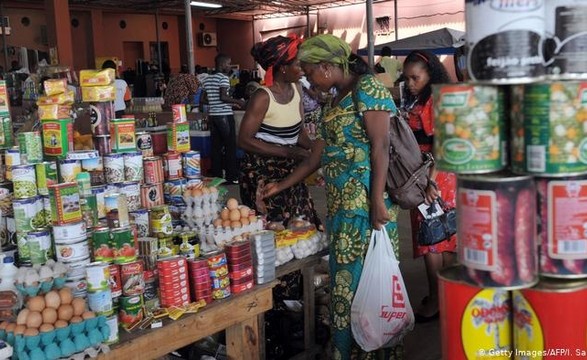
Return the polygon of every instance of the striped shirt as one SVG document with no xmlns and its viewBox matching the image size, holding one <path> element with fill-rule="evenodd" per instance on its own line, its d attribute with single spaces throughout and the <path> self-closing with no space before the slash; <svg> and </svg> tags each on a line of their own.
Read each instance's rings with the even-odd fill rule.
<svg viewBox="0 0 587 360">
<path fill-rule="evenodd" d="M 293 145 L 297 144 L 299 135 L 301 129 L 303 116 L 300 105 L 301 99 L 300 93 L 292 83 L 291 85 L 294 89 L 294 95 L 291 101 L 286 104 L 281 104 L 276 101 L 271 91 L 265 87 L 261 87 L 264 91 L 268 92 L 270 99 L 268 109 L 257 133 L 255 137 L 267 142 L 282 145 Z"/>
<path fill-rule="evenodd" d="M 206 77 L 202 82 L 202 86 L 206 93 L 208 101 L 208 113 L 212 116 L 218 116 L 233 115 L 232 104 L 224 102 L 220 99 L 220 88 L 223 87 L 227 89 L 230 88 L 230 82 L 228 76 L 222 73 L 214 73 Z"/>
</svg>

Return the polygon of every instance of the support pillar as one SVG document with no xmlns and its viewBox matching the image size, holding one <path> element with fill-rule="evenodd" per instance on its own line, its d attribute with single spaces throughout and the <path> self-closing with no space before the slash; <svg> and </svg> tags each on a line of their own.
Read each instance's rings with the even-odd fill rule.
<svg viewBox="0 0 587 360">
<path fill-rule="evenodd" d="M 94 10 L 96 9 L 90 11 L 91 19 L 91 23 L 93 55 L 93 61 L 95 61 L 96 57 L 105 56 L 111 55 L 106 53 L 104 37 L 103 32 L 103 14 L 102 10 Z M 98 66 L 95 63 L 94 66 Z"/>
<path fill-rule="evenodd" d="M 57 47 L 59 64 L 69 66 L 73 68 L 74 64 L 73 57 L 73 51 L 70 18 L 70 14 L 68 0 L 44 0 L 47 17 L 48 40 L 50 48 Z"/>
</svg>

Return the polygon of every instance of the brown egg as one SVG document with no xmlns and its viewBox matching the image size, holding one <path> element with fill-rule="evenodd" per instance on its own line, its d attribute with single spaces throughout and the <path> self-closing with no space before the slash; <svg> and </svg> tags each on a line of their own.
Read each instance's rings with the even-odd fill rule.
<svg viewBox="0 0 587 360">
<path fill-rule="evenodd" d="M 86 309 L 86 302 L 84 299 L 80 298 L 74 298 L 72 302 L 73 312 L 73 316 L 81 316 Z"/>
<path fill-rule="evenodd" d="M 94 318 L 95 316 L 94 312 L 90 311 L 86 311 L 82 314 L 82 318 L 85 320 L 86 319 Z"/>
<path fill-rule="evenodd" d="M 239 221 L 232 221 L 231 223 L 231 227 L 234 228 L 241 228 L 242 226 L 241 222 Z"/>
<path fill-rule="evenodd" d="M 71 318 L 70 323 L 79 323 L 83 321 L 82 317 L 80 316 L 75 316 Z"/>
<path fill-rule="evenodd" d="M 237 209 L 232 209 L 234 210 L 230 210 L 229 219 L 232 221 L 236 221 L 240 220 L 241 216 L 239 210 Z"/>
<path fill-rule="evenodd" d="M 42 312 L 43 323 L 46 324 L 54 324 L 57 320 L 57 311 L 56 309 L 47 307 Z"/>
<path fill-rule="evenodd" d="M 223 208 L 220 213 L 220 218 L 223 220 L 229 220 L 230 214 L 230 210 L 226 208 Z"/>
<path fill-rule="evenodd" d="M 17 325 L 16 323 L 9 323 L 6 328 L 6 332 L 9 333 L 15 332 L 14 331 Z"/>
<path fill-rule="evenodd" d="M 58 328 L 63 328 L 68 326 L 68 323 L 66 321 L 62 320 L 57 320 L 54 325 L 55 328 L 60 329 Z"/>
<path fill-rule="evenodd" d="M 229 220 L 223 220 L 222 222 L 222 226 L 225 227 L 230 227 L 231 223 L 231 221 Z"/>
<path fill-rule="evenodd" d="M 58 319 L 62 320 L 69 321 L 72 319 L 73 315 L 73 306 L 69 304 L 62 304 L 57 311 L 58 317 Z"/>
<path fill-rule="evenodd" d="M 43 323 L 43 319 L 41 313 L 36 311 L 30 311 L 28 315 L 26 324 L 27 328 L 39 328 L 39 326 Z"/>
<path fill-rule="evenodd" d="M 29 309 L 25 308 L 19 312 L 17 317 L 16 322 L 19 325 L 25 325 L 26 323 L 27 318 L 30 311 Z"/>
<path fill-rule="evenodd" d="M 54 326 L 51 324 L 45 324 L 47 323 L 40 325 L 39 331 L 42 333 L 49 332 L 54 330 Z"/>
<path fill-rule="evenodd" d="M 239 205 L 238 201 L 234 198 L 229 198 L 227 201 L 227 205 L 226 205 L 229 210 L 233 210 L 238 209 L 238 205 Z"/>
<path fill-rule="evenodd" d="M 223 219 L 222 218 L 218 218 L 213 221 L 213 226 L 215 227 L 222 226 Z"/>
<path fill-rule="evenodd" d="M 246 206 L 241 206 L 239 209 L 241 218 L 248 218 L 250 212 L 250 208 Z"/>
<path fill-rule="evenodd" d="M 73 297 L 72 292 L 71 294 L 71 289 L 67 287 L 65 287 L 59 290 L 59 295 L 61 299 L 61 304 L 71 304 Z"/>
<path fill-rule="evenodd" d="M 38 329 L 34 328 L 27 328 L 24 333 L 24 336 L 35 336 L 39 335 L 39 333 Z"/>
<path fill-rule="evenodd" d="M 14 334 L 16 335 L 20 335 L 24 334 L 25 330 L 26 330 L 26 326 L 24 325 L 17 325 L 14 330 Z"/>
<path fill-rule="evenodd" d="M 41 312 L 45 307 L 45 301 L 43 296 L 36 296 L 31 298 L 30 298 L 27 303 L 27 307 L 32 311 Z"/>
<path fill-rule="evenodd" d="M 61 304 L 61 298 L 58 292 L 56 291 L 49 291 L 45 296 L 45 303 L 46 307 L 54 309 L 58 309 Z"/>
</svg>

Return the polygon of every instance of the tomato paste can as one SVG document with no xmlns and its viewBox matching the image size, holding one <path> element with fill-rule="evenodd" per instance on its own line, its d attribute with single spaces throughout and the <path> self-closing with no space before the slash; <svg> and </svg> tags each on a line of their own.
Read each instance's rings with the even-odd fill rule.
<svg viewBox="0 0 587 360">
<path fill-rule="evenodd" d="M 135 240 L 130 227 L 125 227 L 121 228 L 111 229 L 111 248 L 113 249 L 113 253 L 114 257 L 113 261 L 118 264 L 126 263 L 135 261 L 137 257 L 137 247 L 135 243 Z"/>
<path fill-rule="evenodd" d="M 567 80 L 572 79 L 587 78 L 587 63 L 582 55 L 584 52 L 584 45 L 587 38 L 587 27 L 583 20 L 587 15 L 587 7 L 581 1 L 567 0 L 551 0 L 545 2 L 546 12 L 545 22 L 546 36 L 543 47 L 545 62 L 547 73 L 550 79 L 563 79 Z"/>
<path fill-rule="evenodd" d="M 72 239 L 68 241 L 58 242 L 57 240 L 55 243 L 55 249 L 56 257 L 58 261 L 66 262 L 77 261 L 89 257 L 90 255 L 89 245 L 87 239 L 83 238 L 77 239 Z"/>
<path fill-rule="evenodd" d="M 42 195 L 48 195 L 48 186 L 53 185 L 58 183 L 57 163 L 53 161 L 46 161 L 35 164 L 36 181 L 38 193 Z"/>
<path fill-rule="evenodd" d="M 41 135 L 39 131 L 33 131 L 29 132 L 22 132 L 18 133 L 18 140 L 19 148 L 21 155 L 21 161 L 26 164 L 34 164 L 43 161 L 43 155 L 42 142 Z"/>
<path fill-rule="evenodd" d="M 110 330 L 109 333 L 109 337 L 105 340 L 104 341 L 105 344 L 110 345 L 117 343 L 119 340 L 119 334 L 118 317 L 116 314 L 113 316 L 107 317 L 106 322 L 106 324 Z"/>
<path fill-rule="evenodd" d="M 108 222 L 111 228 L 128 227 L 130 224 L 128 212 L 128 204 L 126 199 L 126 195 L 121 193 L 109 193 L 104 196 L 105 209 Z"/>
<path fill-rule="evenodd" d="M 120 273 L 122 288 L 122 296 L 128 296 L 139 295 L 143 294 L 145 286 L 143 274 L 143 262 L 139 260 L 140 261 L 135 261 L 123 263 L 119 264 L 120 268 Z"/>
<path fill-rule="evenodd" d="M 109 130 L 110 120 L 114 118 L 114 109 L 113 102 L 108 101 L 106 102 L 95 102 L 89 104 L 89 112 L 91 124 L 91 130 L 94 135 L 109 135 Z"/>
<path fill-rule="evenodd" d="M 143 320 L 143 299 L 141 295 L 136 295 L 132 296 L 121 296 L 119 300 L 119 323 L 123 328 L 127 328 L 139 321 Z"/>
<path fill-rule="evenodd" d="M 190 151 L 190 147 L 189 124 L 188 122 L 184 122 L 180 123 L 167 123 L 167 150 L 182 153 Z"/>
<path fill-rule="evenodd" d="M 175 123 L 180 123 L 187 122 L 187 115 L 186 108 L 185 104 L 173 104 L 171 105 L 172 111 L 172 122 Z"/>
<path fill-rule="evenodd" d="M 134 211 L 129 212 L 131 223 L 135 224 L 137 228 L 138 236 L 140 238 L 149 237 L 150 233 L 149 214 L 147 209 L 139 209 Z"/>
<path fill-rule="evenodd" d="M 467 58 L 468 64 L 467 68 L 472 79 L 477 82 L 497 84 L 515 84 L 543 79 L 545 74 L 545 69 L 541 46 L 545 31 L 545 1 L 487 1 L 465 0 L 465 8 L 467 43 L 469 50 Z"/>
<path fill-rule="evenodd" d="M 506 164 L 505 157 L 505 145 L 506 141 L 504 117 L 504 96 L 502 88 L 495 86 L 471 85 L 434 85 L 433 89 L 434 101 L 434 157 L 436 161 L 436 167 L 440 170 L 464 174 L 495 172 L 504 168 Z"/>
<path fill-rule="evenodd" d="M 144 158 L 143 162 L 144 174 L 144 180 L 145 184 L 156 184 L 164 182 L 164 175 L 163 162 L 161 157 L 155 156 L 156 157 Z"/>
<path fill-rule="evenodd" d="M 189 151 L 183 154 L 183 172 L 186 178 L 201 178 L 201 156 L 199 151 Z"/>
<path fill-rule="evenodd" d="M 142 182 L 144 178 L 143 163 L 143 156 L 141 152 L 133 151 L 135 152 L 130 152 L 124 153 L 124 172 L 126 181 L 131 181 Z"/>
<path fill-rule="evenodd" d="M 104 226 L 94 228 L 92 234 L 92 241 L 93 257 L 95 261 L 100 262 L 111 262 L 114 257 L 113 250 L 111 246 L 110 228 Z"/>
<path fill-rule="evenodd" d="M 512 295 L 513 309 L 513 337 L 516 350 L 514 358 L 520 360 L 535 358 L 540 359 L 558 359 L 585 358 L 587 354 L 586 342 L 587 332 L 585 325 L 587 321 L 587 313 L 584 305 L 587 300 L 587 282 L 583 280 L 543 279 L 535 287 L 514 291 Z"/>
<path fill-rule="evenodd" d="M 154 155 L 153 148 L 153 144 L 150 133 L 146 132 L 138 132 L 136 133 L 137 145 L 137 149 L 142 153 L 143 157 L 153 157 Z"/>
<path fill-rule="evenodd" d="M 5 154 L 5 164 L 6 170 L 5 179 L 11 181 L 12 179 L 12 174 L 11 170 L 13 166 L 20 165 L 21 165 L 20 153 L 18 147 L 14 147 L 16 148 L 6 149 Z"/>
<path fill-rule="evenodd" d="M 104 156 L 105 179 L 107 183 L 120 183 L 125 181 L 124 154 L 112 153 Z"/>
<path fill-rule="evenodd" d="M 88 292 L 97 292 L 105 290 L 110 289 L 109 285 L 110 275 L 110 265 L 105 262 L 94 262 L 86 265 L 86 278 L 88 286 Z"/>
<path fill-rule="evenodd" d="M 92 292 L 88 292 L 87 296 L 88 298 L 88 306 L 90 310 L 94 312 L 98 316 L 102 315 L 107 316 L 112 315 L 113 311 L 113 305 L 112 294 L 110 289 L 106 289 L 98 291 Z"/>
<path fill-rule="evenodd" d="M 136 150 L 135 123 L 135 119 L 112 119 L 110 122 L 110 137 L 111 147 L 112 151 L 116 153 L 137 151 Z"/>
<path fill-rule="evenodd" d="M 164 176 L 165 180 L 174 180 L 179 179 L 183 177 L 183 172 L 182 168 L 181 155 L 179 152 L 171 151 L 163 154 L 163 160 Z"/>
<path fill-rule="evenodd" d="M 162 182 L 157 184 L 146 184 L 141 186 L 141 203 L 145 208 L 150 209 L 164 204 L 164 192 Z"/>
<path fill-rule="evenodd" d="M 532 176 L 516 176 L 506 173 L 500 173 L 482 176 L 459 176 L 456 204 L 457 216 L 458 252 L 459 262 L 467 268 L 470 281 L 477 286 L 510 289 L 532 287 L 538 280 L 538 250 L 536 240 L 536 188 Z"/>
<path fill-rule="evenodd" d="M 566 82 L 559 82 L 528 84 L 524 86 L 523 121 L 523 131 L 525 150 L 524 156 L 525 164 L 523 170 L 527 173 L 546 176 L 561 176 L 574 175 L 587 172 L 587 129 L 585 125 L 587 120 L 587 81 L 568 81 Z"/>
<path fill-rule="evenodd" d="M 103 158 L 101 155 L 95 158 L 85 159 L 81 160 L 82 171 L 90 173 L 90 182 L 92 186 L 96 186 L 101 185 L 105 183 L 105 174 L 104 169 Z"/>
<path fill-rule="evenodd" d="M 74 149 L 73 142 L 73 119 L 60 119 L 58 120 L 41 120 L 42 125 L 43 145 L 43 155 L 56 159 L 64 159 L 70 151 Z"/>
<path fill-rule="evenodd" d="M 95 149 L 97 149 L 101 157 L 111 153 L 112 151 L 110 141 L 110 135 L 100 135 L 96 136 L 93 136 L 93 140 Z"/>
<path fill-rule="evenodd" d="M 538 236 L 540 247 L 540 275 L 547 277 L 564 278 L 587 278 L 587 244 L 586 235 L 587 214 L 584 207 L 587 202 L 587 175 L 573 177 L 557 178 L 536 178 L 536 183 L 538 194 L 539 229 Z"/>
<path fill-rule="evenodd" d="M 466 271 L 462 266 L 454 266 L 441 270 L 438 275 L 439 287 L 439 310 L 440 318 L 442 359 L 448 360 L 457 359 L 482 359 L 486 356 L 492 359 L 510 359 L 510 351 L 514 351 L 515 346 L 512 342 L 512 312 L 510 292 L 502 289 L 483 288 L 467 284 L 462 273 Z"/>
<path fill-rule="evenodd" d="M 80 221 L 80 222 L 71 223 L 62 225 L 53 225 L 52 227 L 54 240 L 59 242 L 60 241 L 67 241 L 71 239 L 83 238 L 87 236 L 87 232 L 86 228 L 85 223 Z"/>
<path fill-rule="evenodd" d="M 92 186 L 91 190 L 93 195 L 97 196 L 96 197 L 97 208 L 98 216 L 101 219 L 106 217 L 105 203 L 105 199 L 106 187 L 101 185 L 96 185 L 98 186 Z"/>
<path fill-rule="evenodd" d="M 53 249 L 50 231 L 47 228 L 42 230 L 27 232 L 27 237 L 26 241 L 29 249 L 29 253 L 30 261 L 32 265 L 44 265 L 47 261 L 53 257 Z"/>
<path fill-rule="evenodd" d="M 37 186 L 35 170 L 35 165 L 17 165 L 12 167 L 11 171 L 12 173 L 12 180 L 13 184 L 14 196 L 17 199 L 32 197 L 37 195 Z"/>
<path fill-rule="evenodd" d="M 128 181 L 121 184 L 119 191 L 126 196 L 128 211 L 136 211 L 142 207 L 141 194 L 141 184 L 137 181 Z"/>
<path fill-rule="evenodd" d="M 77 183 L 73 182 L 68 182 L 48 186 L 51 206 L 52 221 L 54 225 L 61 225 L 78 222 L 82 220 L 79 190 Z"/>
<path fill-rule="evenodd" d="M 110 264 L 109 267 L 110 278 L 109 279 L 109 286 L 112 293 L 113 297 L 118 297 L 122 295 L 122 283 L 120 269 L 120 265 L 116 264 Z"/>
<path fill-rule="evenodd" d="M 81 166 L 81 160 L 73 160 L 65 159 L 59 161 L 59 178 L 60 182 L 75 182 L 77 174 L 78 174 L 82 171 Z"/>
</svg>

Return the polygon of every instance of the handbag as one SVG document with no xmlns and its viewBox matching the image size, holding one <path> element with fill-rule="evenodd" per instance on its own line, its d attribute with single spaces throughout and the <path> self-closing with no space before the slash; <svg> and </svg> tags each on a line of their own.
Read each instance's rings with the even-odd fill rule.
<svg viewBox="0 0 587 360">
<path fill-rule="evenodd" d="M 444 213 L 436 217 L 426 218 L 421 222 L 418 234 L 418 244 L 425 246 L 433 245 L 439 243 L 448 239 L 457 232 L 457 222 L 456 209 L 454 208 L 448 209 L 440 196 L 436 199 L 443 209 Z M 427 211 L 431 215 L 434 211 L 434 206 L 430 206 Z"/>
</svg>

